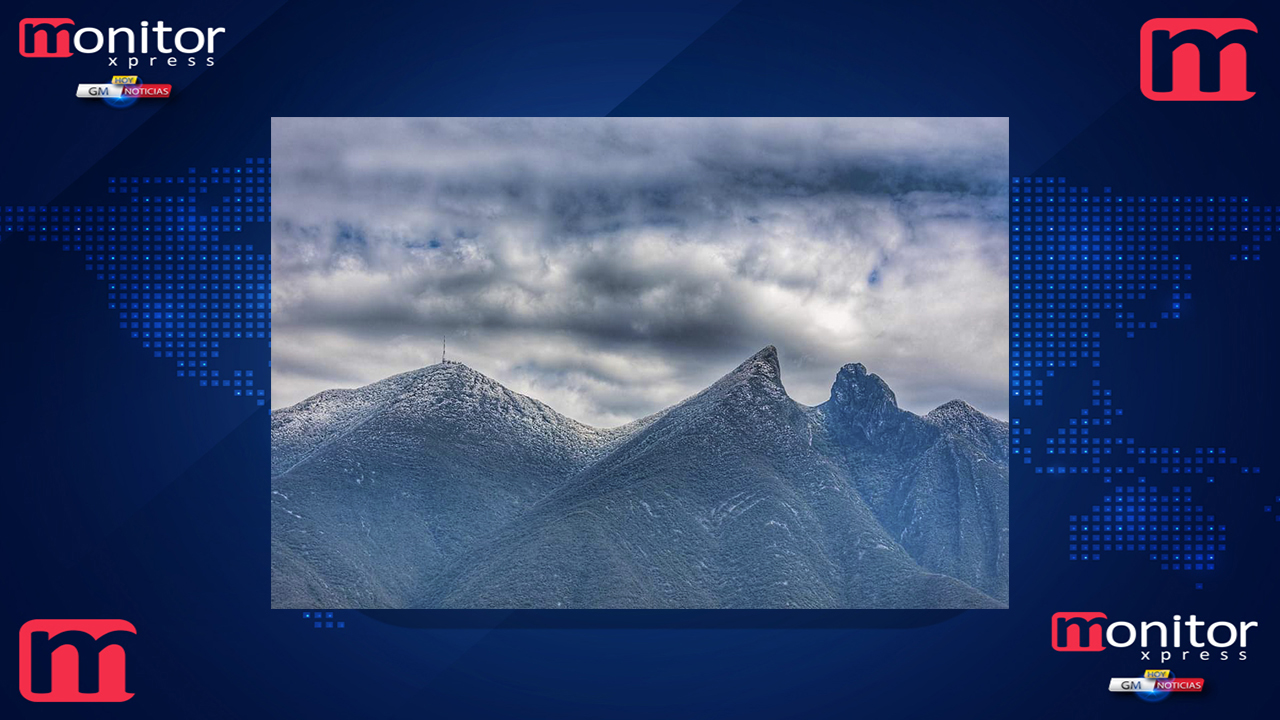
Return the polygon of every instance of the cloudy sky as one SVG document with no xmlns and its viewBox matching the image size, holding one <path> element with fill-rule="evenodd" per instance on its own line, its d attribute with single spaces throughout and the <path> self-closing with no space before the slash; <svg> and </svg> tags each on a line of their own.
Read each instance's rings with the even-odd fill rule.
<svg viewBox="0 0 1280 720">
<path fill-rule="evenodd" d="M 836 372 L 844 363 L 861 362 L 892 385 L 903 408 L 922 413 L 955 397 L 1007 419 L 1008 330 L 1007 119 L 407 119 L 275 118 L 273 122 L 273 407 L 288 406 L 329 387 L 354 387 L 439 361 L 441 337 L 447 335 L 450 356 L 589 425 L 614 426 L 669 406 L 702 389 L 765 345 L 778 346 L 787 392 L 801 403 L 826 401 Z"/>
</svg>

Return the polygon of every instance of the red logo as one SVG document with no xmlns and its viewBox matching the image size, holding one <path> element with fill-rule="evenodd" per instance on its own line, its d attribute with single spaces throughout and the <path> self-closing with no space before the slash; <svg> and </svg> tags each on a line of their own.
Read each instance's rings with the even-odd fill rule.
<svg viewBox="0 0 1280 720">
<path fill-rule="evenodd" d="M 19 635 L 19 680 L 21 695 L 32 702 L 122 702 L 133 697 L 127 680 L 125 645 L 132 644 L 137 631 L 132 624 L 123 620 L 32 620 L 22 625 Z"/>
<path fill-rule="evenodd" d="M 1243 101 L 1253 96 L 1258 83 L 1252 66 L 1248 63 L 1246 45 L 1257 37 L 1257 28 L 1251 21 L 1240 18 L 1155 18 L 1143 24 L 1140 34 L 1140 83 L 1143 94 L 1150 99 L 1160 101 Z"/>
<path fill-rule="evenodd" d="M 70 29 L 58 29 L 64 25 L 74 26 L 75 22 L 68 18 L 25 18 L 20 21 L 19 36 L 19 52 L 24 57 L 54 57 L 63 58 L 72 56 Z"/>
<path fill-rule="evenodd" d="M 1060 612 L 1052 615 L 1052 649 L 1063 652 L 1096 651 L 1104 650 L 1102 625 L 1092 621 L 1108 619 L 1106 615 L 1100 612 Z"/>
<path fill-rule="evenodd" d="M 1155 690 L 1162 692 L 1202 692 L 1204 687 L 1204 678 L 1173 678 L 1171 679 L 1159 679 L 1155 680 Z"/>
<path fill-rule="evenodd" d="M 170 84 L 137 84 L 135 85 L 125 85 L 121 87 L 123 97 L 156 98 L 167 98 L 171 96 L 172 89 Z"/>
</svg>

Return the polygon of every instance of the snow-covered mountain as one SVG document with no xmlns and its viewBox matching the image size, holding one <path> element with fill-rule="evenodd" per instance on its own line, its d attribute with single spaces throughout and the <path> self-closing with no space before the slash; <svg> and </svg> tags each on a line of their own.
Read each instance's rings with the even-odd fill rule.
<svg viewBox="0 0 1280 720">
<path fill-rule="evenodd" d="M 775 349 L 768 346 L 700 394 L 664 411 L 611 431 L 587 427 L 456 362 L 435 365 L 352 390 L 330 390 L 272 414 L 272 552 L 274 607 L 449 608 L 948 608 L 999 607 L 1008 600 L 1008 427 L 955 400 L 922 417 L 899 409 L 888 385 L 860 365 L 846 365 L 837 376 L 830 400 L 814 408 L 787 397 Z"/>
</svg>

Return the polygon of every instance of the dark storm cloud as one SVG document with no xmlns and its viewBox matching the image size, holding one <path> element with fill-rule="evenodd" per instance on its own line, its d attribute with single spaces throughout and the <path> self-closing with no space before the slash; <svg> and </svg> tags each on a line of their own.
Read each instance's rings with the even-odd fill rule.
<svg viewBox="0 0 1280 720">
<path fill-rule="evenodd" d="M 920 412 L 959 396 L 996 415 L 1006 415 L 1007 303 L 1007 121 L 999 119 L 275 119 L 273 123 L 273 406 L 288 405 L 327 387 L 357 385 L 438 360 L 440 337 L 449 335 L 452 356 L 587 423 L 614 424 L 660 409 L 700 389 L 766 343 L 780 347 L 788 389 L 801 402 L 821 402 L 839 365 L 859 360 L 891 382 L 904 406 Z"/>
</svg>

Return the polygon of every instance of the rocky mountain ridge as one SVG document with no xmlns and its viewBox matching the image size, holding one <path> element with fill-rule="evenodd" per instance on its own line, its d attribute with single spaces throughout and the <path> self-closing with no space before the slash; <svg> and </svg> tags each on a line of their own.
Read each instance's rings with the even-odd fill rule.
<svg viewBox="0 0 1280 720">
<path fill-rule="evenodd" d="M 330 390 L 272 414 L 273 607 L 764 607 L 998 607 L 1007 602 L 1008 560 L 1007 510 L 1008 426 L 956 400 L 921 417 L 899 409 L 890 387 L 858 363 L 840 369 L 827 402 L 811 408 L 788 398 L 775 348 L 766 347 L 702 392 L 662 412 L 613 430 L 585 426 L 458 363 L 437 364 L 352 390 Z"/>
</svg>

